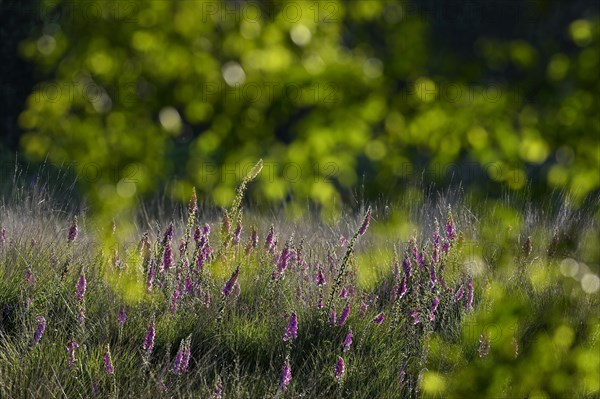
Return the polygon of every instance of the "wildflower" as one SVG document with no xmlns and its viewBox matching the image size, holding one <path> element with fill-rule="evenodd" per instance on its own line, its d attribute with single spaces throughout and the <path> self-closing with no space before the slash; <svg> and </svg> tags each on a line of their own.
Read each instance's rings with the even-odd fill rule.
<svg viewBox="0 0 600 399">
<path fill-rule="evenodd" d="M 345 246 L 347 242 L 347 238 L 343 235 L 341 235 L 340 237 L 339 244 L 340 242 L 340 247 L 344 247 Z"/>
<path fill-rule="evenodd" d="M 142 347 L 145 352 L 149 355 L 151 354 L 154 347 L 155 331 L 155 324 L 154 319 L 149 325 L 147 329 Z"/>
<path fill-rule="evenodd" d="M 349 350 L 352 343 L 353 338 L 353 334 L 351 329 L 350 328 L 343 342 L 342 347 L 342 351 L 345 352 Z"/>
<path fill-rule="evenodd" d="M 465 289 L 462 285 L 459 290 L 457 290 L 455 297 L 455 298 L 454 302 L 456 303 L 460 301 L 464 295 Z"/>
<path fill-rule="evenodd" d="M 70 369 L 74 369 L 76 360 L 75 355 L 75 350 L 80 347 L 79 346 L 77 342 L 73 339 L 71 338 L 67 344 L 66 349 L 67 349 L 68 361 L 68 368 Z"/>
<path fill-rule="evenodd" d="M 467 311 L 471 311 L 473 308 L 473 300 L 474 296 L 473 289 L 473 281 L 470 277 L 467 283 L 467 298 L 465 306 Z"/>
<path fill-rule="evenodd" d="M 239 221 L 234 232 L 234 243 L 237 244 L 239 243 L 242 230 L 242 225 Z"/>
<path fill-rule="evenodd" d="M 203 227 L 203 232 L 204 236 L 208 236 L 210 234 L 211 228 L 209 224 L 205 224 Z"/>
<path fill-rule="evenodd" d="M 76 239 L 78 234 L 77 217 L 75 216 L 74 215 L 72 224 L 70 227 L 67 232 L 67 236 L 68 242 L 72 242 Z"/>
<path fill-rule="evenodd" d="M 329 315 L 329 318 L 332 325 L 335 325 L 337 321 L 337 316 L 335 308 L 333 309 L 332 309 Z"/>
<path fill-rule="evenodd" d="M 194 286 L 192 281 L 190 277 L 188 275 L 185 280 L 184 282 L 185 290 L 188 294 L 193 294 L 194 290 Z"/>
<path fill-rule="evenodd" d="M 432 306 L 429 317 L 431 322 L 435 320 L 435 313 L 437 310 L 439 303 L 439 298 L 436 296 L 433 301 Z"/>
<path fill-rule="evenodd" d="M 319 267 L 316 278 L 316 285 L 318 286 L 322 286 L 326 285 L 326 279 L 322 269 L 320 268 Z"/>
<path fill-rule="evenodd" d="M 121 307 L 119 311 L 117 320 L 119 326 L 123 326 L 126 321 L 127 317 L 124 307 Z"/>
<path fill-rule="evenodd" d="M 430 287 L 431 291 L 433 291 L 435 287 L 435 285 L 437 281 L 435 271 L 435 267 L 433 263 L 430 266 Z"/>
<path fill-rule="evenodd" d="M 179 250 L 179 254 L 182 255 L 186 251 L 187 247 L 187 242 L 183 239 L 180 240 Z"/>
<path fill-rule="evenodd" d="M 152 291 L 155 274 L 155 267 L 153 263 L 152 262 L 149 266 L 147 281 L 147 289 L 149 292 Z"/>
<path fill-rule="evenodd" d="M 202 236 L 202 234 L 200 229 L 197 225 L 194 230 L 193 238 L 197 245 L 198 245 Z"/>
<path fill-rule="evenodd" d="M 384 312 L 380 312 L 373 320 L 373 322 L 377 325 L 381 325 L 385 319 L 385 317 Z"/>
<path fill-rule="evenodd" d="M 162 243 L 164 245 L 168 244 L 166 243 L 172 241 L 173 235 L 173 223 L 171 222 L 165 231 Z"/>
<path fill-rule="evenodd" d="M 402 266 L 403 272 L 405 276 L 406 277 L 410 278 L 412 273 L 412 268 L 411 261 L 407 254 L 404 258 L 402 262 Z"/>
<path fill-rule="evenodd" d="M 44 333 L 46 326 L 46 321 L 44 317 L 42 316 L 36 316 L 35 320 L 37 324 L 37 327 L 34 334 L 33 341 L 33 346 L 35 346 L 41 339 Z"/>
<path fill-rule="evenodd" d="M 296 339 L 297 337 L 297 330 L 298 326 L 297 321 L 297 316 L 295 312 L 292 312 L 288 323 L 286 327 L 285 333 L 283 337 L 283 341 L 288 341 L 292 339 Z"/>
<path fill-rule="evenodd" d="M 344 287 L 341 291 L 340 294 L 340 298 L 342 299 L 346 299 L 348 296 L 348 292 L 347 288 Z"/>
<path fill-rule="evenodd" d="M 408 277 L 404 276 L 401 283 L 398 285 L 397 290 L 398 299 L 402 299 L 405 295 L 407 291 L 407 278 Z"/>
<path fill-rule="evenodd" d="M 195 215 L 196 212 L 198 208 L 197 201 L 197 196 L 195 188 L 193 188 L 192 195 L 189 202 L 188 207 L 188 211 L 190 215 Z"/>
<path fill-rule="evenodd" d="M 177 311 L 177 302 L 181 294 L 180 292 L 179 285 L 180 284 L 177 284 L 174 290 L 172 298 L 172 304 L 171 309 L 172 313 L 176 313 Z"/>
<path fill-rule="evenodd" d="M 229 280 L 227 281 L 222 290 L 222 295 L 225 297 L 229 297 L 237 281 L 239 274 L 239 265 L 232 274 Z"/>
<path fill-rule="evenodd" d="M 321 293 L 317 302 L 317 308 L 322 309 L 324 306 L 323 297 Z"/>
<path fill-rule="evenodd" d="M 339 318 L 337 323 L 340 327 L 344 325 L 350 313 L 350 303 L 348 302 L 342 312 L 340 318 Z"/>
<path fill-rule="evenodd" d="M 78 301 L 83 301 L 86 290 L 86 278 L 84 272 L 82 271 L 76 287 L 76 296 Z"/>
<path fill-rule="evenodd" d="M 166 272 L 169 270 L 173 263 L 173 254 L 172 250 L 171 241 L 167 241 L 165 245 L 163 256 L 163 262 L 162 264 Z"/>
<path fill-rule="evenodd" d="M 411 317 L 413 318 L 413 325 L 420 323 L 419 312 L 419 310 L 418 309 L 414 309 L 411 313 Z"/>
<path fill-rule="evenodd" d="M 107 375 L 114 374 L 114 369 L 110 352 L 110 347 L 107 343 L 106 348 L 106 349 L 103 356 L 105 371 Z"/>
<path fill-rule="evenodd" d="M 268 252 L 272 252 L 275 246 L 276 242 L 274 227 L 275 226 L 271 225 L 270 229 L 265 241 L 265 248 Z"/>
<path fill-rule="evenodd" d="M 360 236 L 364 235 L 369 226 L 371 219 L 371 208 L 369 207 L 366 214 L 362 224 L 358 232 Z"/>
<path fill-rule="evenodd" d="M 344 361 L 342 357 L 338 357 L 338 358 L 334 366 L 334 375 L 335 379 L 339 381 L 342 379 L 345 372 L 345 365 Z"/>
<path fill-rule="evenodd" d="M 277 261 L 277 269 L 279 274 L 282 275 L 285 270 L 287 269 L 289 260 L 292 256 L 293 255 L 290 250 L 289 247 L 286 246 L 283 250 Z"/>
<path fill-rule="evenodd" d="M 455 237 L 456 239 L 456 231 L 453 217 L 451 212 L 450 207 L 449 207 L 447 219 L 446 224 L 446 234 L 449 240 L 452 241 Z"/>
<path fill-rule="evenodd" d="M 191 335 L 182 340 L 180 344 L 179 350 L 176 356 L 173 366 L 173 373 L 178 374 L 183 373 L 187 371 L 191 354 Z"/>
<path fill-rule="evenodd" d="M 283 367 L 279 385 L 280 389 L 285 391 L 287 388 L 292 378 L 290 365 L 289 360 L 286 359 Z"/>
</svg>

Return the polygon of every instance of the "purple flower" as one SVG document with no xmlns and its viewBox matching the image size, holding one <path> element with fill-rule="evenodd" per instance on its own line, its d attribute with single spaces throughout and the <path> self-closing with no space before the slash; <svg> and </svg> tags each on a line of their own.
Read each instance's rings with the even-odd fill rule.
<svg viewBox="0 0 600 399">
<path fill-rule="evenodd" d="M 77 342 L 73 339 L 70 339 L 67 344 L 66 349 L 67 349 L 68 363 L 68 368 L 70 369 L 74 369 L 76 360 L 75 355 L 75 350 L 80 347 L 79 346 Z"/>
<path fill-rule="evenodd" d="M 106 349 L 103 356 L 105 371 L 107 375 L 114 374 L 114 369 L 110 352 L 110 347 L 107 343 L 106 348 Z"/>
<path fill-rule="evenodd" d="M 37 327 L 34 334 L 33 340 L 33 344 L 34 346 L 39 342 L 43 335 L 46 327 L 46 321 L 44 317 L 42 316 L 36 316 L 35 320 L 37 324 Z"/>
<path fill-rule="evenodd" d="M 322 269 L 320 268 L 319 267 L 316 278 L 316 285 L 318 286 L 322 286 L 326 285 L 326 279 Z"/>
<path fill-rule="evenodd" d="M 265 248 L 268 252 L 272 252 L 274 250 L 276 237 L 275 236 L 274 226 L 272 225 L 271 224 L 270 229 L 265 241 Z"/>
<path fill-rule="evenodd" d="M 210 397 L 210 399 L 222 399 L 223 387 L 221 382 L 219 378 L 216 383 L 213 391 Z"/>
<path fill-rule="evenodd" d="M 126 322 L 127 316 L 124 307 L 121 307 L 118 314 L 118 325 L 121 326 Z"/>
<path fill-rule="evenodd" d="M 242 225 L 239 221 L 234 232 L 234 243 L 237 244 L 239 243 L 242 230 Z"/>
<path fill-rule="evenodd" d="M 353 334 L 351 329 L 350 329 L 347 334 L 343 342 L 342 347 L 342 351 L 345 352 L 349 350 L 352 343 L 353 338 Z"/>
<path fill-rule="evenodd" d="M 170 240 L 166 242 L 163 255 L 163 263 L 162 263 L 165 270 L 165 272 L 169 270 L 173 263 L 173 255 L 171 242 Z"/>
<path fill-rule="evenodd" d="M 287 269 L 289 260 L 293 255 L 294 254 L 290 251 L 289 247 L 286 246 L 283 250 L 277 261 L 277 268 L 279 275 L 282 275 L 285 270 Z"/>
<path fill-rule="evenodd" d="M 297 316 L 295 312 L 292 312 L 283 337 L 283 341 L 288 341 L 292 339 L 296 339 L 297 337 L 297 330 L 298 326 L 297 321 Z"/>
<path fill-rule="evenodd" d="M 178 374 L 183 373 L 187 371 L 191 354 L 191 336 L 186 337 L 188 338 L 182 340 L 178 351 L 173 364 L 173 373 Z"/>
<path fill-rule="evenodd" d="M 170 223 L 165 232 L 164 235 L 162 243 L 164 245 L 166 245 L 168 241 L 169 242 L 172 241 L 173 235 L 173 223 Z"/>
<path fill-rule="evenodd" d="M 408 277 L 404 276 L 401 283 L 398 286 L 397 292 L 398 298 L 399 299 L 403 298 L 405 295 L 407 291 L 407 278 Z"/>
<path fill-rule="evenodd" d="M 467 283 L 467 298 L 465 306 L 467 311 L 471 311 L 473 308 L 473 300 L 474 296 L 473 287 L 473 281 L 470 277 Z"/>
<path fill-rule="evenodd" d="M 148 355 L 151 354 L 154 347 L 155 331 L 155 323 L 153 320 L 149 325 L 147 329 L 142 347 L 143 349 Z"/>
<path fill-rule="evenodd" d="M 340 298 L 342 299 L 346 299 L 348 296 L 348 292 L 347 288 L 344 287 L 341 291 L 340 294 Z"/>
<path fill-rule="evenodd" d="M 86 290 L 86 278 L 84 272 L 82 271 L 76 287 L 76 296 L 78 301 L 83 301 Z"/>
<path fill-rule="evenodd" d="M 347 238 L 343 235 L 341 235 L 340 238 L 339 243 L 340 241 L 340 247 L 344 247 L 345 246 L 347 242 Z"/>
<path fill-rule="evenodd" d="M 348 302 L 343 310 L 337 323 L 340 327 L 344 325 L 350 313 L 350 303 Z"/>
<path fill-rule="evenodd" d="M 454 220 L 451 212 L 449 208 L 446 224 L 446 234 L 449 240 L 452 241 L 455 237 L 456 239 L 456 233 L 454 221 Z"/>
<path fill-rule="evenodd" d="M 406 254 L 402 262 L 402 266 L 403 272 L 405 276 L 406 277 L 410 278 L 412 273 L 412 267 L 410 258 L 408 256 Z"/>
<path fill-rule="evenodd" d="M 439 298 L 436 296 L 433 301 L 432 306 L 429 317 L 431 322 L 435 320 L 435 313 L 437 310 L 439 303 Z"/>
<path fill-rule="evenodd" d="M 179 254 L 182 255 L 186 251 L 187 247 L 187 242 L 185 240 L 181 239 L 179 247 Z"/>
<path fill-rule="evenodd" d="M 147 282 L 147 289 L 149 292 L 152 291 L 155 274 L 155 266 L 153 262 L 149 265 L 149 266 Z"/>
<path fill-rule="evenodd" d="M 377 325 L 381 325 L 385 319 L 385 317 L 384 312 L 380 312 L 373 320 L 373 322 Z"/>
<path fill-rule="evenodd" d="M 280 389 L 284 391 L 288 389 L 287 388 L 292 378 L 290 365 L 289 360 L 286 359 L 283 367 L 279 385 Z"/>
<path fill-rule="evenodd" d="M 322 309 L 324 306 L 323 298 L 321 297 L 320 296 L 317 302 L 317 308 Z"/>
<path fill-rule="evenodd" d="M 365 216 L 362 224 L 358 232 L 361 236 L 365 234 L 367 229 L 368 229 L 371 219 L 371 208 L 369 207 Z"/>
<path fill-rule="evenodd" d="M 181 294 L 180 295 L 179 283 L 178 283 L 175 288 L 173 293 L 172 300 L 172 304 L 171 309 L 172 313 L 176 313 L 177 311 L 177 302 Z"/>
<path fill-rule="evenodd" d="M 239 265 L 232 274 L 230 278 L 225 284 L 222 290 L 222 294 L 225 298 L 229 297 L 237 281 L 239 274 Z"/>
<path fill-rule="evenodd" d="M 194 230 L 193 238 L 197 245 L 199 244 L 200 239 L 202 235 L 200 228 L 197 225 Z"/>
<path fill-rule="evenodd" d="M 459 302 L 462 298 L 464 294 L 465 290 L 465 289 L 462 285 L 459 290 L 457 292 L 455 296 L 455 300 L 454 301 L 455 303 Z"/>
<path fill-rule="evenodd" d="M 420 323 L 419 312 L 419 310 L 418 309 L 414 309 L 411 313 L 411 317 L 413 318 L 413 325 Z"/>
<path fill-rule="evenodd" d="M 338 358 L 334 366 L 334 375 L 335 379 L 339 381 L 342 379 L 345 372 L 345 365 L 344 361 L 342 357 L 338 357 Z"/>
<path fill-rule="evenodd" d="M 72 224 L 68 230 L 67 232 L 67 236 L 68 242 L 72 242 L 76 239 L 78 234 L 77 218 L 78 217 L 74 216 Z"/>
</svg>

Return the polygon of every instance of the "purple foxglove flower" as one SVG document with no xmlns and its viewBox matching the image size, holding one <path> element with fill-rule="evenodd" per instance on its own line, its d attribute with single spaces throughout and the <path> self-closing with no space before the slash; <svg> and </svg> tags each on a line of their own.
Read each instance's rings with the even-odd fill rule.
<svg viewBox="0 0 600 399">
<path fill-rule="evenodd" d="M 124 307 L 121 307 L 118 314 L 118 324 L 119 326 L 123 326 L 126 321 L 127 317 Z"/>
<path fill-rule="evenodd" d="M 381 325 L 385 319 L 385 317 L 384 312 L 380 312 L 373 320 L 373 322 L 377 325 Z"/>
<path fill-rule="evenodd" d="M 46 321 L 44 317 L 42 316 L 36 316 L 35 320 L 37 324 L 33 339 L 33 346 L 37 345 L 37 344 L 41 339 L 44 333 L 46 326 Z"/>
<path fill-rule="evenodd" d="M 322 309 L 324 306 L 323 298 L 321 297 L 320 297 L 317 302 L 317 308 Z"/>
<path fill-rule="evenodd" d="M 153 320 L 148 326 L 142 347 L 146 354 L 150 355 L 152 352 L 154 347 L 155 331 L 155 323 Z"/>
<path fill-rule="evenodd" d="M 162 243 L 164 245 L 166 245 L 168 241 L 169 242 L 172 241 L 173 235 L 173 223 L 170 223 L 165 232 L 164 235 Z"/>
<path fill-rule="evenodd" d="M 407 254 L 402 261 L 402 266 L 403 272 L 405 276 L 406 277 L 410 278 L 412 274 L 412 267 L 410 258 L 409 258 Z"/>
<path fill-rule="evenodd" d="M 342 299 L 346 299 L 348 296 L 348 292 L 347 288 L 344 287 L 341 291 L 340 294 L 340 298 Z"/>
<path fill-rule="evenodd" d="M 283 341 L 287 342 L 287 341 L 298 338 L 297 337 L 297 330 L 298 326 L 297 321 L 297 316 L 295 312 L 292 312 L 283 337 Z"/>
<path fill-rule="evenodd" d="M 330 312 L 329 316 L 330 322 L 333 326 L 334 325 L 337 323 L 337 316 L 335 308 L 334 310 L 333 308 Z"/>
<path fill-rule="evenodd" d="M 225 284 L 222 290 L 222 294 L 225 298 L 229 297 L 237 281 L 239 274 L 239 265 L 232 274 L 230 278 Z"/>
<path fill-rule="evenodd" d="M 211 228 L 209 224 L 205 224 L 203 227 L 203 233 L 206 237 L 207 236 L 210 234 L 211 230 Z"/>
<path fill-rule="evenodd" d="M 75 368 L 75 364 L 76 360 L 75 355 L 75 350 L 80 347 L 79 346 L 77 342 L 73 339 L 70 339 L 68 342 L 66 347 L 67 351 L 68 368 L 72 370 L 73 369 Z"/>
<path fill-rule="evenodd" d="M 195 188 L 193 188 L 192 196 L 191 197 L 188 206 L 188 211 L 190 215 L 195 215 L 196 212 L 198 208 L 197 201 L 197 197 Z"/>
<path fill-rule="evenodd" d="M 163 256 L 163 260 L 162 264 L 164 268 L 165 272 L 169 270 L 173 263 L 173 255 L 171 241 L 167 241 L 165 245 Z"/>
<path fill-rule="evenodd" d="M 456 303 L 460 301 L 464 295 L 465 289 L 462 285 L 459 290 L 456 293 L 454 302 Z"/>
<path fill-rule="evenodd" d="M 114 368 L 110 352 L 110 347 L 107 343 L 106 348 L 106 349 L 103 356 L 105 371 L 107 375 L 114 374 Z"/>
<path fill-rule="evenodd" d="M 78 281 L 76 288 L 76 296 L 78 301 L 83 301 L 86 290 L 86 278 L 84 273 L 82 272 Z"/>
<path fill-rule="evenodd" d="M 234 238 L 233 242 L 236 244 L 238 244 L 239 243 L 242 230 L 242 225 L 239 221 L 234 232 Z"/>
<path fill-rule="evenodd" d="M 188 275 L 185 280 L 184 282 L 185 290 L 188 294 L 193 294 L 194 290 L 194 286 L 191 278 Z"/>
<path fill-rule="evenodd" d="M 288 262 L 292 254 L 291 253 L 290 249 L 286 246 L 279 257 L 277 263 L 277 269 L 279 274 L 282 275 L 285 270 L 286 270 L 288 266 Z"/>
<path fill-rule="evenodd" d="M 178 283 L 174 290 L 172 298 L 171 312 L 175 314 L 177 311 L 177 303 L 179 298 L 181 294 L 180 293 L 179 285 Z"/>
<path fill-rule="evenodd" d="M 435 313 L 437 310 L 439 303 L 439 298 L 436 296 L 433 301 L 432 306 L 429 317 L 430 321 L 434 321 L 435 319 Z"/>
<path fill-rule="evenodd" d="M 316 285 L 318 286 L 322 286 L 326 285 L 326 279 L 322 269 L 320 268 L 319 267 L 316 278 Z"/>
<path fill-rule="evenodd" d="M 404 276 L 401 283 L 398 286 L 397 292 L 398 298 L 399 299 L 400 299 L 404 297 L 407 291 L 407 278 L 408 277 Z"/>
<path fill-rule="evenodd" d="M 339 327 L 343 326 L 347 320 L 348 316 L 349 318 L 350 310 L 350 303 L 348 302 L 343 310 L 337 323 Z"/>
<path fill-rule="evenodd" d="M 341 235 L 340 237 L 339 244 L 340 242 L 340 247 L 344 247 L 345 246 L 347 242 L 347 238 L 343 235 Z"/>
<path fill-rule="evenodd" d="M 78 217 L 74 216 L 72 224 L 68 230 L 67 232 L 67 236 L 68 242 L 72 242 L 76 239 L 78 234 L 77 218 Z"/>
<path fill-rule="evenodd" d="M 446 253 L 447 254 L 449 252 L 450 244 L 448 241 L 444 241 L 441 246 L 442 252 Z"/>
<path fill-rule="evenodd" d="M 350 348 L 351 344 L 352 344 L 353 336 L 352 330 L 350 329 L 347 334 L 343 342 L 342 346 L 342 350 L 343 352 L 347 352 Z"/>
<path fill-rule="evenodd" d="M 419 311 L 420 310 L 416 309 L 412 311 L 411 316 L 413 319 L 413 325 L 420 323 L 419 312 Z"/>
<path fill-rule="evenodd" d="M 202 236 L 202 233 L 199 227 L 197 225 L 194 230 L 193 238 L 196 244 L 198 245 Z"/>
<path fill-rule="evenodd" d="M 338 357 L 338 358 L 334 366 L 334 375 L 335 379 L 339 381 L 343 378 L 345 371 L 345 365 L 344 361 L 342 357 Z"/>
<path fill-rule="evenodd" d="M 185 252 L 187 248 L 187 244 L 185 240 L 181 239 L 180 244 L 178 250 L 179 248 L 179 253 L 181 256 Z"/>
<path fill-rule="evenodd" d="M 273 224 L 270 228 L 270 229 L 265 241 L 265 248 L 268 252 L 272 252 L 274 249 L 276 241 L 275 233 Z"/>
<path fill-rule="evenodd" d="M 279 384 L 279 388 L 284 391 L 287 390 L 289 384 L 292 378 L 290 365 L 289 360 L 286 359 L 283 366 L 282 373 Z"/>
<path fill-rule="evenodd" d="M 435 272 L 435 268 L 434 264 L 431 264 L 430 267 L 430 281 L 429 283 L 431 291 L 433 291 L 435 287 L 437 281 Z"/>
<path fill-rule="evenodd" d="M 371 219 L 371 208 L 369 207 L 366 214 L 362 224 L 359 230 L 359 235 L 361 235 L 361 236 L 365 234 L 369 226 Z"/>
<path fill-rule="evenodd" d="M 423 252 L 419 252 L 416 257 L 417 262 L 421 270 L 425 270 L 425 256 Z"/>
<path fill-rule="evenodd" d="M 155 266 L 152 262 L 149 266 L 147 281 L 147 285 L 146 285 L 148 292 L 152 291 L 154 281 L 155 273 Z"/>
<path fill-rule="evenodd" d="M 181 340 L 180 346 L 175 358 L 173 365 L 173 372 L 176 374 L 180 374 L 182 371 L 182 366 L 184 358 L 185 348 L 185 340 Z"/>
<path fill-rule="evenodd" d="M 467 297 L 465 306 L 467 311 L 471 311 L 473 308 L 473 300 L 474 296 L 473 287 L 473 281 L 470 277 L 467 283 Z"/>
</svg>

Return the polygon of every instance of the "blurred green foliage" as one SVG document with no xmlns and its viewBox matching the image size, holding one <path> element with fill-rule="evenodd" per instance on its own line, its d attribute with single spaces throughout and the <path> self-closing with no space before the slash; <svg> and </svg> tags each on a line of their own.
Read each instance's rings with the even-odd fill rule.
<svg viewBox="0 0 600 399">
<path fill-rule="evenodd" d="M 452 51 L 452 37 L 438 35 L 441 3 L 418 11 L 412 3 L 385 1 L 326 1 L 227 2 L 197 1 L 128 1 L 41 2 L 45 24 L 21 46 L 21 53 L 37 65 L 47 79 L 33 90 L 18 121 L 26 133 L 20 143 L 32 160 L 48 156 L 53 163 L 73 162 L 90 202 L 100 213 L 113 214 L 129 208 L 137 194 L 149 192 L 169 178 L 174 196 L 185 200 L 195 185 L 202 197 L 222 206 L 231 204 L 237 183 L 261 156 L 266 167 L 250 195 L 266 205 L 292 200 L 291 213 L 299 215 L 307 198 L 327 210 L 337 210 L 364 176 L 366 194 L 396 197 L 403 182 L 425 178 L 440 181 L 478 182 L 472 189 L 485 192 L 490 186 L 521 191 L 531 178 L 535 189 L 561 188 L 581 199 L 600 187 L 600 116 L 598 112 L 600 33 L 597 14 L 576 15 L 565 24 L 551 12 L 561 9 L 561 2 L 545 2 L 546 8 L 531 9 L 530 4 L 508 5 L 504 2 L 474 9 L 473 21 L 493 22 L 498 6 L 498 28 L 533 18 L 533 35 L 486 35 L 483 29 L 463 35 L 466 56 Z M 513 17 L 502 16 L 503 7 L 512 7 Z"/>
</svg>

